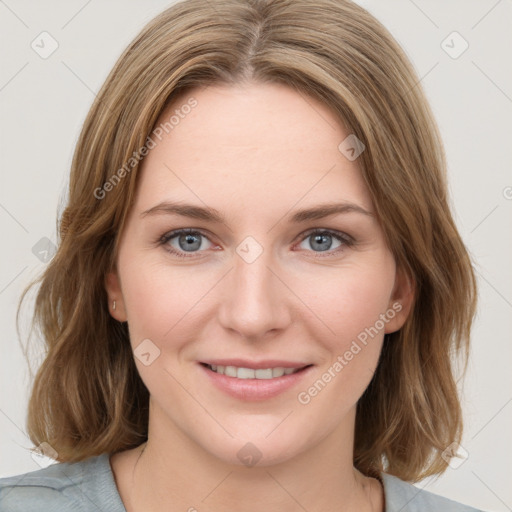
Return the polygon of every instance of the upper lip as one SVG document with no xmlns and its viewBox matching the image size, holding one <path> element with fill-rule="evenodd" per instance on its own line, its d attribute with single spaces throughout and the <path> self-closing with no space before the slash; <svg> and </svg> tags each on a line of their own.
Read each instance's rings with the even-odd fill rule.
<svg viewBox="0 0 512 512">
<path fill-rule="evenodd" d="M 278 359 L 254 361 L 235 358 L 237 359 L 211 359 L 202 361 L 200 362 L 208 365 L 225 366 L 232 366 L 240 368 L 257 369 L 263 369 L 283 367 L 284 368 L 302 368 L 309 365 L 308 363 L 292 361 L 276 360 Z"/>
</svg>

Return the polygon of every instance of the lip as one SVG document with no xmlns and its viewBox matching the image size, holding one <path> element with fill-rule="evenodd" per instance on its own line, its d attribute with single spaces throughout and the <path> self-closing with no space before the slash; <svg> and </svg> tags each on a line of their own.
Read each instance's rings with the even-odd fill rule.
<svg viewBox="0 0 512 512">
<path fill-rule="evenodd" d="M 236 358 L 229 359 L 219 359 L 203 360 L 199 362 L 210 365 L 232 366 L 253 369 L 264 369 L 280 367 L 289 368 L 302 368 L 309 365 L 309 363 L 294 361 L 287 361 L 274 359 L 272 360 L 267 360 L 253 361 Z"/>
<path fill-rule="evenodd" d="M 231 359 L 229 360 L 215 360 L 221 362 L 203 362 L 198 364 L 200 370 L 217 389 L 234 398 L 246 401 L 263 401 L 277 396 L 291 389 L 304 379 L 306 375 L 310 373 L 314 365 L 305 365 L 302 363 L 293 363 L 281 361 L 261 361 L 257 363 Z M 303 368 L 292 374 L 270 379 L 239 379 L 235 377 L 231 377 L 217 373 L 208 368 L 207 364 L 213 364 L 229 366 L 235 366 L 256 369 L 261 369 L 277 367 L 294 368 Z"/>
</svg>

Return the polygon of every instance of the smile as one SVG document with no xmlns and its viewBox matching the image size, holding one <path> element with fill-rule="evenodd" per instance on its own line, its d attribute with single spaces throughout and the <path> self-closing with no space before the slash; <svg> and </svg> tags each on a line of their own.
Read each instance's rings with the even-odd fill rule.
<svg viewBox="0 0 512 512">
<path fill-rule="evenodd" d="M 218 364 L 227 361 L 217 361 L 203 362 L 197 365 L 202 375 L 218 390 L 236 399 L 246 401 L 260 401 L 270 399 L 299 386 L 304 387 L 303 380 L 314 371 L 314 365 L 310 364 L 305 366 L 298 361 L 294 363 L 286 361 L 261 361 L 257 363 L 240 360 L 231 360 L 229 364 Z M 246 366 L 257 366 L 250 369 Z"/>
<path fill-rule="evenodd" d="M 261 369 L 253 369 L 241 367 L 216 365 L 207 365 L 209 369 L 219 374 L 226 375 L 226 376 L 241 379 L 257 379 L 266 380 L 281 377 L 284 375 L 289 375 L 300 370 L 302 368 L 288 368 L 280 367 Z"/>
</svg>

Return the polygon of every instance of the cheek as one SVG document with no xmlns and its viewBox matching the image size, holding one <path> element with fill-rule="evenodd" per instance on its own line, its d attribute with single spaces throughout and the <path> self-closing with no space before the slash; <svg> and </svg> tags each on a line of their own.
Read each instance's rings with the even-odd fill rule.
<svg viewBox="0 0 512 512">
<path fill-rule="evenodd" d="M 380 264 L 363 268 L 344 268 L 333 272 L 331 279 L 325 280 L 325 284 L 318 287 L 314 295 L 310 294 L 314 311 L 318 311 L 320 316 L 331 332 L 334 345 L 339 344 L 341 349 L 349 341 L 376 324 L 381 314 L 385 314 L 388 308 L 394 281 L 394 273 L 392 267 Z M 382 326 L 380 321 L 376 326 L 381 330 Z"/>
<path fill-rule="evenodd" d="M 129 329 L 130 340 L 139 374 L 151 393 L 159 394 L 162 390 L 175 396 L 180 396 L 179 387 L 171 376 L 179 362 L 180 355 L 198 324 L 193 318 L 201 308 L 199 302 L 214 284 L 205 282 L 204 275 L 200 276 L 193 271 L 173 268 L 160 260 L 156 262 L 142 255 L 119 260 L 123 273 L 122 285 Z M 150 356 L 145 360 L 141 355 L 148 352 Z"/>
<path fill-rule="evenodd" d="M 140 334 L 146 336 L 150 333 L 154 336 L 160 338 L 171 329 L 176 322 L 186 314 L 201 295 L 202 286 L 194 280 L 194 272 L 188 272 L 184 278 L 184 272 L 159 262 L 154 262 L 141 256 L 140 258 L 133 258 L 123 266 L 123 296 L 125 301 L 129 325 Z"/>
<path fill-rule="evenodd" d="M 331 279 L 324 280 L 322 285 L 318 286 L 313 294 L 309 294 L 311 309 L 317 313 L 328 330 L 322 329 L 326 334 L 319 338 L 316 330 L 316 342 L 322 346 L 324 356 L 313 381 L 306 384 L 303 390 L 304 394 L 298 397 L 300 404 L 315 400 L 315 408 L 327 403 L 336 404 L 339 413 L 353 406 L 365 390 L 371 379 L 377 365 L 383 341 L 385 322 L 382 318 L 388 321 L 394 316 L 394 310 L 390 310 L 389 302 L 394 284 L 394 263 L 384 258 L 380 264 L 338 269 L 332 273 Z M 323 398 L 316 399 L 320 393 Z"/>
</svg>

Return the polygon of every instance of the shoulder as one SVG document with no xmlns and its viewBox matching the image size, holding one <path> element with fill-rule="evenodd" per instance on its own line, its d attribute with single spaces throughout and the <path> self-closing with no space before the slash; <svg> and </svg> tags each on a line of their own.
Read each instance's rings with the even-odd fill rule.
<svg viewBox="0 0 512 512">
<path fill-rule="evenodd" d="M 482 511 L 438 495 L 422 489 L 389 474 L 383 473 L 381 474 L 384 487 L 386 507 L 386 512 L 425 512 L 433 510 L 441 510 L 444 512 L 484 512 Z"/>
<path fill-rule="evenodd" d="M 115 484 L 109 461 L 109 454 L 105 453 L 76 463 L 57 463 L 36 471 L 4 478 L 0 478 L 0 511 L 7 512 L 85 512 L 103 510 L 108 510 L 112 512 L 125 512 Z"/>
</svg>

